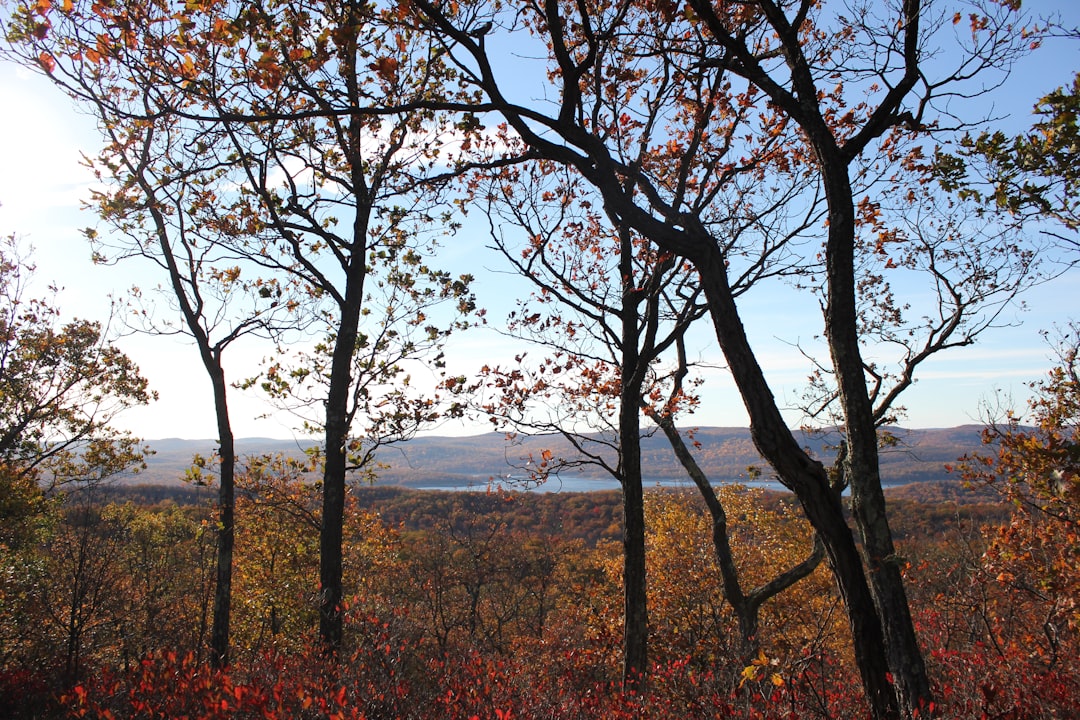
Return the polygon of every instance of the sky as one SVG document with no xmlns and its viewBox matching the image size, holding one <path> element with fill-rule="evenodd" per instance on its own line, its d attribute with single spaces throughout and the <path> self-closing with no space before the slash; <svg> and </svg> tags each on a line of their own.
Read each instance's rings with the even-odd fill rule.
<svg viewBox="0 0 1080 720">
<path fill-rule="evenodd" d="M 122 297 L 130 286 L 156 284 L 158 279 L 135 276 L 136 266 L 94 267 L 80 230 L 95 223 L 92 213 L 81 209 L 94 179 L 81 163 L 81 153 L 93 154 L 98 142 L 93 119 L 75 112 L 67 99 L 39 75 L 6 63 L 0 67 L 0 176 L 0 233 L 19 235 L 33 249 L 39 283 L 53 282 L 62 288 L 58 301 L 65 314 L 102 321 L 109 315 L 110 297 Z M 1080 290 L 1080 273 L 1074 270 L 1025 295 L 1027 311 L 1009 311 L 1003 318 L 1009 325 L 989 332 L 976 346 L 946 353 L 922 366 L 918 383 L 904 394 L 907 427 L 945 427 L 982 422 L 982 407 L 1003 401 L 1022 407 L 1028 382 L 1042 377 L 1050 366 L 1052 353 L 1039 332 L 1080 316 L 1076 311 Z M 118 338 L 117 344 L 134 359 L 160 398 L 149 407 L 126 411 L 115 424 L 144 438 L 211 438 L 215 433 L 209 384 L 193 347 L 174 338 L 130 335 Z M 447 351 L 452 371 L 468 374 L 483 363 L 509 363 L 520 349 L 495 330 L 512 306 L 513 284 L 489 245 L 485 227 L 479 223 L 447 242 L 447 261 L 478 276 L 478 294 L 493 326 L 456 337 Z M 808 370 L 791 343 L 805 340 L 793 309 L 814 300 L 781 290 L 748 298 L 740 307 L 781 406 L 793 405 Z M 1019 66 L 999 97 L 997 111 L 1018 128 L 1028 122 L 1031 106 L 1038 97 L 1069 80 L 1080 65 L 1080 41 L 1056 41 Z M 276 412 L 256 393 L 233 392 L 231 413 L 237 437 L 297 438 L 297 418 Z M 740 399 L 721 368 L 707 373 L 702 406 L 687 423 L 697 426 L 743 426 L 748 423 Z M 254 344 L 231 351 L 226 370 L 235 378 L 257 364 L 267 352 Z M 1071 0 L 1026 1 L 1024 7 L 1033 13 L 1066 12 L 1073 25 L 1080 25 L 1080 11 Z M 429 434 L 459 435 L 486 431 L 490 426 L 480 421 L 473 423 L 448 422 L 428 430 Z M 702 332 L 693 349 L 703 361 L 722 364 L 715 341 Z M 799 423 L 799 414 L 792 409 L 788 420 Z"/>
</svg>

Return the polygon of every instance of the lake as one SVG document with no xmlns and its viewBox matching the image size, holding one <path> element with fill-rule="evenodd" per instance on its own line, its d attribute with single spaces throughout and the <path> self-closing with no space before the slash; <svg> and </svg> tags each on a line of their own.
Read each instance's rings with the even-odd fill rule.
<svg viewBox="0 0 1080 720">
<path fill-rule="evenodd" d="M 498 487 L 509 490 L 549 493 L 568 492 L 588 492 L 620 489 L 620 483 L 612 477 L 551 476 L 546 483 L 538 485 L 523 478 L 510 477 L 498 479 L 477 476 L 475 480 L 463 482 L 457 479 L 440 484 L 418 485 L 409 485 L 410 489 L 428 490 L 484 492 L 490 488 Z M 646 478 L 643 483 L 645 489 L 657 487 L 695 489 L 694 483 L 684 478 Z M 730 480 L 719 484 L 741 484 L 746 486 L 778 491 L 787 491 L 782 485 L 775 481 L 762 481 Z"/>
</svg>

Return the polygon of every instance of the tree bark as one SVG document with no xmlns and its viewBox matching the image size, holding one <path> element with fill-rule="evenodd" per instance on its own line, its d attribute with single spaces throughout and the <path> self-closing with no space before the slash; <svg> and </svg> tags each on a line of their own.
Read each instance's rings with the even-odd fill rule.
<svg viewBox="0 0 1080 720">
<path fill-rule="evenodd" d="M 859 342 L 854 263 L 856 228 L 852 191 L 846 168 L 839 165 L 836 158 L 822 158 L 826 195 L 829 205 L 829 230 L 827 252 L 828 299 L 826 313 L 826 331 L 846 425 L 847 452 L 842 470 L 851 489 L 852 514 L 861 539 L 875 604 L 882 622 L 889 664 L 900 703 L 906 715 L 912 716 L 933 701 L 921 651 L 918 644 L 888 519 L 880 475 L 876 421 L 867 388 Z"/>
<path fill-rule="evenodd" d="M 350 398 L 353 380 L 353 366 L 367 274 L 368 235 L 373 199 L 366 177 L 362 139 L 364 123 L 361 114 L 350 116 L 342 148 L 350 158 L 349 169 L 354 202 L 351 237 L 341 261 L 345 276 L 345 289 L 338 302 L 339 314 L 331 361 L 331 372 L 326 400 L 323 493 L 320 535 L 320 592 L 319 596 L 320 638 L 326 651 L 335 654 L 343 642 L 343 531 L 349 437 L 352 421 Z M 350 104 L 354 107 L 363 106 L 357 80 L 357 37 L 350 32 L 346 37 L 340 57 L 342 75 Z M 359 10 L 350 7 L 350 14 Z"/>
<path fill-rule="evenodd" d="M 648 666 L 648 626 L 645 548 L 645 527 L 640 435 L 640 408 L 644 373 L 641 366 L 638 305 L 641 299 L 634 282 L 633 251 L 629 230 L 624 227 L 621 232 L 620 266 L 622 281 L 621 338 L 621 374 L 619 420 L 619 462 L 618 475 L 622 485 L 623 509 L 624 608 L 624 648 L 623 681 L 628 688 L 638 687 L 644 683 Z"/>
<path fill-rule="evenodd" d="M 320 593 L 319 597 L 320 637 L 327 652 L 337 652 L 343 640 L 343 530 L 349 436 L 352 422 L 350 397 L 353 381 L 353 361 L 356 348 L 367 274 L 368 232 L 372 203 L 365 178 L 361 141 L 363 118 L 352 117 L 348 130 L 348 150 L 353 157 L 350 166 L 356 203 L 351 230 L 351 240 L 343 267 L 345 274 L 345 290 L 339 302 L 339 315 L 331 361 L 331 373 L 326 401 L 323 494 L 320 537 Z M 344 73 L 350 97 L 359 104 L 359 92 L 355 82 L 354 53 L 349 53 Z"/>
<path fill-rule="evenodd" d="M 218 430 L 220 466 L 219 479 L 217 555 L 216 579 L 210 643 L 211 647 L 211 663 L 214 667 L 221 668 L 228 666 L 230 658 L 231 587 L 235 534 L 235 467 L 236 463 L 235 442 L 228 413 L 226 381 L 219 354 L 204 353 L 204 362 L 212 381 Z M 206 362 L 205 357 L 210 357 L 211 362 Z"/>
<path fill-rule="evenodd" d="M 809 457 L 798 444 L 782 417 L 746 336 L 729 286 L 722 255 L 716 250 L 704 252 L 692 259 L 699 271 L 717 338 L 750 416 L 752 437 L 756 448 L 777 472 L 782 482 L 796 494 L 808 519 L 822 541 L 848 614 L 857 663 L 866 695 L 876 718 L 898 717 L 896 695 L 889 680 L 890 669 L 886 654 L 882 626 L 853 536 L 844 516 L 839 494 L 830 487 L 828 473 L 821 463 Z"/>
<path fill-rule="evenodd" d="M 331 373 L 326 402 L 323 496 L 320 537 L 320 592 L 319 596 L 320 636 L 326 651 L 334 652 L 341 647 L 343 636 L 342 602 L 343 598 L 343 533 L 348 445 L 351 420 L 349 413 L 350 390 L 352 385 L 352 362 L 356 346 L 366 272 L 366 214 L 359 210 L 358 225 L 362 225 L 354 235 L 356 239 L 349 259 L 344 302 L 341 307 L 331 364 Z"/>
</svg>

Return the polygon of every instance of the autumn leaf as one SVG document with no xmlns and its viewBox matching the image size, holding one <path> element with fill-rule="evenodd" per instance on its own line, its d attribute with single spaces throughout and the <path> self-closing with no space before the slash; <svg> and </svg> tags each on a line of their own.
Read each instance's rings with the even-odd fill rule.
<svg viewBox="0 0 1080 720">
<path fill-rule="evenodd" d="M 381 77 L 388 82 L 392 83 L 396 81 L 399 63 L 394 57 L 385 56 L 378 59 L 367 67 L 375 72 Z"/>
<path fill-rule="evenodd" d="M 55 69 L 56 62 L 53 56 L 47 52 L 42 52 L 38 58 L 41 65 L 47 73 L 52 74 Z"/>
</svg>

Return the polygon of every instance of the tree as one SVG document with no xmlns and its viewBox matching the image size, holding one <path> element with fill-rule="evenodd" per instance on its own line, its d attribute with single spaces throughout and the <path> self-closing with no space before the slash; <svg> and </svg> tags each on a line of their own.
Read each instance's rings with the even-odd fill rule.
<svg viewBox="0 0 1080 720">
<path fill-rule="evenodd" d="M 992 452 L 963 457 L 958 468 L 966 482 L 990 487 L 1000 493 L 1013 507 L 1012 520 L 992 533 L 985 557 L 989 574 L 1033 606 L 1029 639 L 1024 642 L 1035 647 L 1051 668 L 1080 638 L 1080 578 L 1076 571 L 1080 558 L 1080 341 L 1075 322 L 1062 331 L 1056 341 L 1058 363 L 1042 381 L 1033 382 L 1028 417 L 1010 413 L 1004 424 L 993 423 L 983 431 L 983 441 Z"/>
<path fill-rule="evenodd" d="M 385 35 L 382 9 L 348 0 L 335 4 L 247 3 L 232 8 L 226 18 L 215 3 L 188 5 L 180 15 L 167 3 L 22 8 L 16 18 L 23 62 L 35 62 L 54 77 L 96 73 L 101 64 L 131 79 L 128 89 L 144 107 L 116 109 L 135 124 L 185 119 L 190 130 L 175 141 L 207 161 L 196 166 L 202 177 L 233 184 L 229 196 L 197 195 L 193 219 L 229 239 L 229 248 L 258 264 L 270 276 L 295 278 L 311 303 L 309 313 L 321 323 L 321 342 L 297 357 L 269 363 L 261 383 L 278 401 L 318 411 L 305 427 L 325 434 L 320 564 L 321 634 L 328 647 L 336 648 L 342 640 L 342 517 L 348 472 L 364 467 L 378 444 L 407 436 L 437 415 L 433 398 L 412 396 L 406 367 L 440 346 L 450 330 L 464 326 L 454 314 L 474 311 L 467 276 L 455 278 L 428 265 L 427 255 L 442 191 L 459 162 L 442 148 L 452 138 L 466 152 L 473 141 L 482 146 L 474 127 L 466 121 L 453 128 L 430 112 L 406 109 L 418 99 L 453 96 L 452 75 L 431 43 L 404 27 Z M 427 319 L 442 301 L 454 307 L 447 318 Z M 363 417 L 368 423 L 357 436 L 355 426 Z"/>
<path fill-rule="evenodd" d="M 52 299 L 26 297 L 34 268 L 21 254 L 14 236 L 0 241 L 0 459 L 11 474 L 57 486 L 76 479 L 92 478 L 96 473 L 114 473 L 139 464 L 143 455 L 137 438 L 109 427 L 116 414 L 129 407 L 148 402 L 154 397 L 132 361 L 105 338 L 100 323 L 77 319 L 61 323 L 55 287 L 50 287 Z"/>
<path fill-rule="evenodd" d="M 128 584 L 133 578 L 129 567 L 124 568 L 123 557 L 130 548 L 126 543 L 126 533 L 135 528 L 132 519 L 106 506 L 104 499 L 114 476 L 130 467 L 131 459 L 122 452 L 118 457 L 111 445 L 98 453 L 92 448 L 80 457 L 83 474 L 65 484 L 62 493 L 60 519 L 42 541 L 42 575 L 33 579 L 32 594 L 42 613 L 43 626 L 40 630 L 49 636 L 52 655 L 63 658 L 63 681 L 69 683 L 79 680 L 88 655 L 100 656 L 119 648 L 126 662 L 131 662 L 129 639 L 138 644 L 140 636 L 145 643 L 145 628 L 138 613 L 132 613 L 124 601 L 133 601 L 139 592 Z M 157 573 L 164 579 L 174 579 L 185 573 L 177 569 L 157 567 Z M 141 600 L 151 604 L 162 599 L 142 596 Z M 191 626 L 190 616 L 181 624 Z M 129 593 L 119 592 L 127 584 Z"/>
<path fill-rule="evenodd" d="M 663 254 L 629 228 L 619 228 L 594 207 L 577 179 L 550 162 L 512 167 L 474 191 L 488 202 L 489 222 L 501 215 L 526 234 L 530 241 L 521 248 L 493 230 L 496 246 L 517 273 L 538 290 L 510 316 L 510 330 L 550 353 L 534 370 L 515 368 L 484 367 L 479 404 L 497 425 L 563 435 L 582 456 L 574 459 L 556 458 L 548 451 L 530 471 L 542 478 L 581 463 L 598 466 L 620 482 L 623 497 L 624 683 L 639 684 L 648 670 L 648 623 L 643 480 L 641 466 L 642 407 L 647 396 L 661 393 L 664 380 L 656 365 L 703 311 L 685 265 L 670 254 Z"/>
<path fill-rule="evenodd" d="M 153 507 L 138 506 L 129 501 L 122 504 L 113 502 L 98 509 L 102 524 L 116 534 L 116 547 L 110 558 L 116 565 L 120 580 L 111 588 L 111 620 L 117 631 L 116 643 L 120 648 L 110 656 L 119 656 L 119 665 L 127 670 L 165 646 L 178 653 L 192 653 L 199 659 L 207 646 L 207 636 L 211 631 L 216 569 L 216 535 L 206 507 L 183 507 L 172 505 Z"/>
<path fill-rule="evenodd" d="M 105 254 L 108 245 L 96 231 L 91 232 L 97 262 L 138 256 L 157 264 L 167 279 L 166 301 L 179 312 L 181 324 L 161 320 L 143 304 L 140 319 L 149 331 L 162 334 L 180 332 L 193 338 L 211 385 L 217 430 L 218 506 L 217 566 L 213 623 L 210 639 L 212 664 L 221 667 L 228 665 L 233 554 L 235 530 L 235 479 L 237 459 L 228 398 L 229 385 L 224 366 L 225 350 L 248 334 L 274 338 L 298 322 L 290 317 L 298 303 L 283 292 L 283 284 L 277 279 L 250 278 L 251 264 L 243 254 L 232 251 L 214 233 L 215 225 L 201 223 L 200 207 L 216 198 L 214 187 L 196 172 L 200 158 L 187 158 L 172 145 L 175 141 L 164 123 L 133 123 L 126 133 L 119 118 L 110 115 L 106 104 L 98 103 L 110 141 L 99 162 L 110 171 L 115 191 L 97 193 L 95 199 L 101 217 L 132 241 L 128 247 L 115 248 L 112 258 Z M 186 167 L 187 172 L 174 179 L 169 168 Z M 137 301 L 142 302 L 142 292 L 136 287 L 132 291 Z"/>
<path fill-rule="evenodd" d="M 1060 226 L 1067 233 L 1046 229 L 1068 248 L 1080 249 L 1080 177 L 1077 173 L 1080 133 L 1077 118 L 1080 107 L 1080 73 L 1070 85 L 1058 88 L 1041 98 L 1034 106 L 1034 114 L 1040 119 L 1027 131 L 1012 137 L 1001 131 L 987 131 L 962 137 L 954 154 L 939 150 L 934 159 L 940 183 L 946 189 L 1007 214 L 1015 222 L 1040 224 L 1048 221 Z"/>
<path fill-rule="evenodd" d="M 229 247 L 217 224 L 205 222 L 205 210 L 221 195 L 219 159 L 205 160 L 207 148 L 202 144 L 193 157 L 184 143 L 185 133 L 172 116 L 153 123 L 131 123 L 127 128 L 118 116 L 110 115 L 107 103 L 99 102 L 96 107 L 105 120 L 109 143 L 98 163 L 109 170 L 116 191 L 98 193 L 95 198 L 101 217 L 132 241 L 128 247 L 115 248 L 111 258 L 104 253 L 109 246 L 96 231 L 91 233 L 97 262 L 142 256 L 157 265 L 167 279 L 166 300 L 178 313 L 182 322 L 160 321 L 144 302 L 140 318 L 148 331 L 166 335 L 178 331 L 193 338 L 204 368 L 210 380 L 217 432 L 218 506 L 217 566 L 213 625 L 210 638 L 212 664 L 219 667 L 228 666 L 233 553 L 235 530 L 235 474 L 238 460 L 229 409 L 229 384 L 224 365 L 226 349 L 249 335 L 273 339 L 304 324 L 295 311 L 300 304 L 293 294 L 294 286 L 278 277 L 263 278 L 245 253 Z M 140 288 L 132 288 L 137 301 L 143 301 Z M 177 177 L 171 168 L 186 168 Z"/>
<path fill-rule="evenodd" d="M 57 654 L 63 658 L 65 682 L 71 684 L 80 679 L 86 652 L 107 645 L 109 632 L 109 604 L 113 597 L 111 590 L 120 583 L 121 571 L 114 559 L 119 550 L 119 533 L 115 525 L 102 518 L 99 502 L 100 487 L 95 483 L 81 483 L 72 498 L 67 520 L 48 544 L 48 576 L 57 578 L 57 583 L 41 583 L 36 598 L 43 608 L 48 629 L 57 639 Z"/>
<path fill-rule="evenodd" d="M 0 242 L 0 492 L 3 498 L 0 504 L 0 560 L 5 578 L 0 595 L 6 614 L 27 612 L 33 620 L 7 616 L 4 624 L 18 629 L 4 633 L 0 648 L 5 664 L 12 655 L 20 659 L 51 617 L 61 624 L 66 642 L 62 656 L 69 679 L 79 673 L 88 603 L 95 608 L 102 578 L 95 570 L 104 558 L 91 551 L 91 532 L 85 525 L 82 534 L 55 529 L 60 519 L 61 494 L 72 487 L 95 488 L 117 474 L 140 468 L 144 451 L 136 437 L 109 427 L 116 414 L 130 406 L 147 402 L 154 396 L 130 359 L 104 338 L 100 323 L 76 319 L 62 323 L 56 298 L 60 291 L 50 285 L 48 297 L 29 297 L 34 268 L 12 235 Z M 68 548 L 76 555 L 74 564 L 57 573 L 52 562 Z M 55 541 L 56 532 L 73 541 L 53 546 L 56 552 L 41 553 L 42 546 Z M 52 588 L 49 581 L 71 572 L 72 585 Z"/>
<path fill-rule="evenodd" d="M 237 562 L 237 628 L 241 646 L 255 657 L 269 649 L 304 648 L 313 621 L 317 620 L 317 606 L 312 588 L 315 584 L 318 561 L 318 538 L 320 505 L 319 490 L 312 480 L 317 470 L 310 458 L 276 456 L 249 458 L 238 478 L 238 507 L 246 521 L 238 529 Z"/>
<path fill-rule="evenodd" d="M 209 638 L 215 666 L 228 665 L 233 540 L 235 531 L 235 469 L 237 460 L 228 399 L 229 382 L 223 365 L 227 348 L 247 336 L 275 337 L 298 323 L 294 311 L 299 303 L 288 295 L 291 286 L 277 278 L 261 279 L 248 257 L 224 244 L 219 225 L 205 221 L 206 209 L 228 190 L 222 188 L 223 165 L 206 143 L 213 139 L 172 115 L 150 121 L 130 119 L 152 105 L 149 89 L 133 87 L 120 64 L 71 62 L 65 75 L 55 72 L 49 76 L 99 118 L 105 145 L 93 164 L 103 189 L 93 191 L 91 202 L 101 219 L 113 232 L 86 231 L 96 263 L 147 260 L 165 280 L 155 289 L 131 288 L 134 310 L 127 319 L 136 329 L 160 335 L 185 334 L 192 339 L 211 384 L 218 443 L 218 555 L 213 627 Z M 163 317 L 160 306 L 168 307 L 174 314 Z"/>
<path fill-rule="evenodd" d="M 709 533 L 726 600 L 736 614 L 742 643 L 742 657 L 747 662 L 757 654 L 760 648 L 759 625 L 759 613 L 762 605 L 810 575 L 820 564 L 824 557 L 824 548 L 818 536 L 814 537 L 812 548 L 805 558 L 785 568 L 749 590 L 744 589 L 732 547 L 724 499 L 714 488 L 676 427 L 675 418 L 671 410 L 682 393 L 682 379 L 686 373 L 684 348 L 679 344 L 680 365 L 674 379 L 672 395 L 665 407 L 648 409 L 649 416 L 656 422 L 668 439 L 676 456 L 697 488 L 706 506 L 711 522 Z"/>
<path fill-rule="evenodd" d="M 29 57 L 24 54 L 32 39 L 16 29 L 10 38 L 16 42 L 13 50 L 24 64 L 38 65 L 42 52 L 54 59 L 47 74 L 57 86 L 98 118 L 104 145 L 92 165 L 104 188 L 93 192 L 91 204 L 112 233 L 87 230 L 95 262 L 110 263 L 135 259 L 148 260 L 165 281 L 152 294 L 174 313 L 165 318 L 141 287 L 131 288 L 135 309 L 129 318 L 135 328 L 155 334 L 190 336 L 210 381 L 216 423 L 219 482 L 216 586 L 213 626 L 209 639 L 215 666 L 228 665 L 232 562 L 235 528 L 235 446 L 228 400 L 229 382 L 223 365 L 226 349 L 248 335 L 273 337 L 281 333 L 298 303 L 283 294 L 290 288 L 276 278 L 260 279 L 242 252 L 223 244 L 220 224 L 206 222 L 207 208 L 228 192 L 221 181 L 226 174 L 214 136 L 172 114 L 146 119 L 145 115 L 166 103 L 180 110 L 191 102 L 181 88 L 145 87 L 133 81 L 131 66 L 98 51 L 108 42 L 103 33 L 94 49 L 80 48 L 84 40 L 79 33 L 94 30 L 74 6 L 57 19 L 54 36 L 36 38 L 50 49 L 33 48 Z M 48 24 L 46 8 L 40 16 Z"/>
<path fill-rule="evenodd" d="M 456 508 L 433 528 L 407 533 L 401 537 L 397 558 L 398 585 L 409 588 L 405 595 L 418 615 L 425 618 L 425 633 L 432 636 L 440 654 L 481 648 L 503 655 L 511 654 L 523 645 L 544 637 L 545 623 L 554 603 L 553 579 L 556 563 L 555 550 L 538 539 L 510 529 L 499 514 L 483 512 L 471 507 L 467 498 L 462 509 Z M 390 590 L 386 601 L 394 604 L 396 592 Z M 512 496 L 504 496 L 507 504 L 517 502 Z"/>
<path fill-rule="evenodd" d="M 696 267 L 718 341 L 746 405 L 757 447 L 797 496 L 821 537 L 846 603 L 865 689 L 876 716 L 911 715 L 931 701 L 930 687 L 916 640 L 891 538 L 877 464 L 878 440 L 872 396 L 875 383 L 872 363 L 864 362 L 858 303 L 859 270 L 877 246 L 865 242 L 856 198 L 865 192 L 873 201 L 887 181 L 914 169 L 922 152 L 916 143 L 941 117 L 931 117 L 934 98 L 965 92 L 963 83 L 1006 66 L 1026 45 L 1013 30 L 1009 9 L 992 4 L 971 14 L 971 42 L 957 49 L 955 66 L 927 63 L 928 48 L 943 23 L 917 0 L 908 0 L 879 18 L 866 7 L 846 18 L 814 3 L 779 4 L 768 0 L 731 6 L 692 2 L 685 12 L 672 5 L 615 3 L 598 6 L 526 5 L 504 14 L 485 6 L 455 10 L 416 0 L 415 22 L 441 36 L 464 74 L 486 93 L 487 100 L 534 153 L 572 167 L 599 190 L 608 214 Z M 766 157 L 814 172 L 827 205 L 828 221 L 820 251 L 825 337 L 845 431 L 842 482 L 851 486 L 855 522 L 865 551 L 861 556 L 843 516 L 839 495 L 824 466 L 801 449 L 786 424 L 740 320 L 729 263 L 740 255 L 726 247 L 707 217 L 716 188 L 730 182 L 735 167 L 758 166 Z M 548 47 L 549 77 L 560 83 L 552 106 L 522 103 L 500 76 L 486 34 L 475 31 L 489 21 L 515 31 L 535 33 Z M 745 142 L 709 144 L 748 106 L 761 120 Z M 623 150 L 650 141 L 655 149 L 650 163 L 635 163 Z M 934 342 L 929 353 L 915 353 L 910 369 L 953 342 Z M 660 117 L 646 111 L 667 102 L 668 113 Z M 667 79 L 678 89 L 665 96 Z"/>
<path fill-rule="evenodd" d="M 767 590 L 794 567 L 810 564 L 812 573 L 823 555 L 796 506 L 768 497 L 765 491 L 728 483 L 715 491 L 716 501 L 725 511 L 724 533 L 733 538 L 726 557 L 700 538 L 715 535 L 716 527 L 711 506 L 703 509 L 692 493 L 665 489 L 647 495 L 650 523 L 648 530 L 651 576 L 655 580 L 651 607 L 655 607 L 654 630 L 672 660 L 686 659 L 706 670 L 716 670 L 720 658 L 727 659 L 729 677 L 738 677 L 763 653 L 789 668 L 798 665 L 802 651 L 811 654 L 822 649 L 822 639 L 841 629 L 841 622 L 828 622 L 837 601 L 827 572 L 820 572 L 785 595 Z M 753 588 L 747 592 L 731 587 L 729 575 Z M 816 564 L 805 562 L 815 543 L 818 547 Z M 747 621 L 752 622 L 753 635 L 747 638 Z"/>
<path fill-rule="evenodd" d="M 271 363 L 262 384 L 274 397 L 323 411 L 307 426 L 325 433 L 320 555 L 320 634 L 331 649 L 342 643 L 342 529 L 347 472 L 368 467 L 375 446 L 408 436 L 438 415 L 432 398 L 411 396 L 406 367 L 418 358 L 435 353 L 451 329 L 463 326 L 453 319 L 443 328 L 426 318 L 434 306 L 450 298 L 464 314 L 473 310 L 467 277 L 455 278 L 428 265 L 423 228 L 435 223 L 432 195 L 443 182 L 433 138 L 442 138 L 448 130 L 429 114 L 407 112 L 383 116 L 358 112 L 369 98 L 385 104 L 405 104 L 410 97 L 441 92 L 444 70 L 428 44 L 404 32 L 385 38 L 375 8 L 347 2 L 312 7 L 252 5 L 242 8 L 226 39 L 218 38 L 213 14 L 203 17 L 207 34 L 239 52 L 209 66 L 205 81 L 214 121 L 224 120 L 223 131 L 243 166 L 239 177 L 247 190 L 230 209 L 238 226 L 256 229 L 255 247 L 268 268 L 296 273 L 312 297 L 326 300 L 324 340 L 297 358 L 295 370 Z M 233 84 L 232 72 L 255 79 L 253 84 Z M 237 107 L 255 122 L 235 121 Z M 358 438 L 353 435 L 356 420 L 367 421 Z M 262 253 L 265 242 L 275 249 L 273 255 Z M 440 179 L 428 182 L 426 172 Z"/>
<path fill-rule="evenodd" d="M 500 403 L 484 406 L 519 428 L 564 434 L 578 450 L 619 479 L 624 489 L 625 674 L 628 680 L 646 669 L 647 616 L 639 436 L 645 431 L 638 418 L 642 412 L 662 428 L 701 493 L 714 519 L 712 536 L 727 597 L 738 612 L 749 656 L 756 655 L 756 616 L 760 604 L 808 574 L 822 559 L 819 551 L 791 573 L 746 596 L 739 586 L 728 542 L 723 506 L 675 427 L 676 415 L 691 412 L 697 401 L 683 383 L 690 371 L 685 352 L 685 334 L 704 310 L 687 267 L 624 228 L 621 233 L 606 226 L 586 186 L 547 162 L 510 169 L 474 190 L 500 218 L 525 231 L 530 242 L 519 248 L 503 235 L 506 226 L 493 233 L 497 248 L 517 272 L 539 288 L 531 302 L 511 314 L 510 328 L 552 353 L 535 371 L 486 369 L 502 396 Z M 750 184 L 736 189 L 716 214 L 730 207 L 750 208 L 761 202 L 761 214 L 753 222 L 717 217 L 730 226 L 729 247 L 753 247 L 756 241 L 745 238 L 770 225 L 765 213 L 784 206 L 779 198 L 761 201 Z M 749 255 L 740 293 L 768 275 L 790 272 L 779 256 L 792 232 L 763 240 L 758 255 Z M 578 461 L 555 457 L 541 465 L 542 472 L 557 472 Z M 805 190 L 804 179 L 794 174 L 782 198 L 793 198 Z M 670 374 L 663 366 L 665 352 L 673 352 Z M 814 218 L 813 205 L 803 218 Z M 638 163 L 648 159 L 643 149 Z"/>
</svg>

